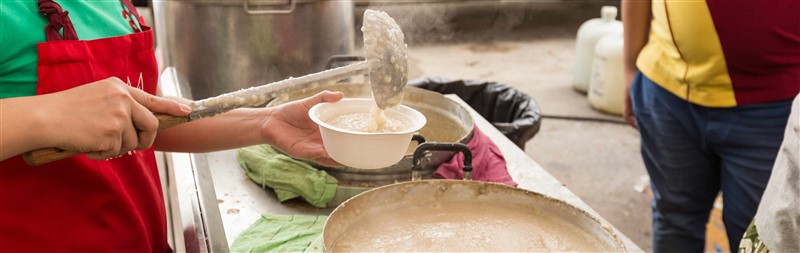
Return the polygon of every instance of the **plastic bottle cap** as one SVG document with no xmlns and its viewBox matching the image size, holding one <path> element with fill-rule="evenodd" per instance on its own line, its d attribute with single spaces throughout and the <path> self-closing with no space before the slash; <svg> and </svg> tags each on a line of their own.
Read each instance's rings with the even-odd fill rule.
<svg viewBox="0 0 800 253">
<path fill-rule="evenodd" d="M 618 13 L 618 11 L 616 7 L 614 6 L 605 6 L 601 7 L 601 16 L 603 20 L 610 21 L 615 20 Z"/>
</svg>

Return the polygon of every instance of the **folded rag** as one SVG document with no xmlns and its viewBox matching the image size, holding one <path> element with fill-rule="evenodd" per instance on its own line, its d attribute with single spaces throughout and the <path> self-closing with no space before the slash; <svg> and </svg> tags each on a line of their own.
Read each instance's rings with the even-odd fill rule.
<svg viewBox="0 0 800 253">
<path fill-rule="evenodd" d="M 493 142 L 475 126 L 473 136 L 467 145 L 472 153 L 472 163 L 473 167 L 472 176 L 472 180 L 502 183 L 511 186 L 516 187 L 517 183 L 513 181 L 507 170 L 507 165 L 504 157 L 494 142 Z M 449 162 L 441 164 L 434 173 L 435 176 L 446 179 L 463 179 L 463 154 L 457 152 Z"/>
<path fill-rule="evenodd" d="M 314 168 L 308 164 L 294 159 L 278 152 L 269 145 L 256 145 L 237 150 L 237 157 L 241 167 L 245 170 L 249 178 L 260 185 L 273 188 L 280 202 L 295 198 L 301 197 L 314 206 L 320 208 L 325 208 L 327 204 L 335 195 L 338 181 L 324 171 Z"/>
<path fill-rule="evenodd" d="M 262 215 L 262 217 L 244 231 L 235 239 L 230 248 L 230 252 L 323 252 L 324 248 L 322 241 L 322 231 L 328 216 L 292 215 Z"/>
</svg>

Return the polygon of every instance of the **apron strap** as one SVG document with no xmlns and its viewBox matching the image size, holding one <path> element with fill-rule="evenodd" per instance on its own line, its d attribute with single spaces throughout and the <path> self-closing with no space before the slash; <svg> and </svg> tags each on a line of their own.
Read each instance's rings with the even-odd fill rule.
<svg viewBox="0 0 800 253">
<path fill-rule="evenodd" d="M 120 0 L 125 6 L 128 10 L 128 13 L 131 13 L 135 17 L 137 21 L 139 26 L 146 26 L 144 19 L 138 12 L 137 10 L 130 0 Z"/>
<path fill-rule="evenodd" d="M 48 18 L 49 22 L 45 29 L 47 41 L 68 40 L 78 40 L 77 34 L 71 21 L 68 16 L 68 11 L 63 11 L 60 5 L 51 0 L 37 0 L 39 9 L 39 13 L 43 14 Z M 63 27 L 63 38 L 59 32 Z"/>
</svg>

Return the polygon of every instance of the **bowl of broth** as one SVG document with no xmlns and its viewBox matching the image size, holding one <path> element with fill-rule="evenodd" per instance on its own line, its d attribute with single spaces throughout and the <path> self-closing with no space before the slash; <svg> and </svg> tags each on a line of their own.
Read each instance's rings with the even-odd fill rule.
<svg viewBox="0 0 800 253">
<path fill-rule="evenodd" d="M 362 169 L 376 169 L 390 166 L 400 161 L 406 153 L 413 134 L 421 129 L 426 123 L 426 119 L 423 114 L 409 107 L 401 105 L 384 110 L 380 113 L 374 100 L 361 98 L 350 98 L 331 103 L 321 103 L 316 105 L 309 110 L 309 117 L 319 126 L 324 146 L 330 157 L 336 161 L 346 166 Z"/>
</svg>

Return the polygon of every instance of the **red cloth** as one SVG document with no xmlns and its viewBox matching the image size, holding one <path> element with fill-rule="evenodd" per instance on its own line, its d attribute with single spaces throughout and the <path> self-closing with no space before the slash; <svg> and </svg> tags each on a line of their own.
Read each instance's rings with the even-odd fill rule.
<svg viewBox="0 0 800 253">
<path fill-rule="evenodd" d="M 507 164 L 501 152 L 494 142 L 493 142 L 475 126 L 473 136 L 467 145 L 472 153 L 472 163 L 473 167 L 472 176 L 472 180 L 502 183 L 513 187 L 517 187 L 517 183 L 513 181 L 507 170 Z M 436 177 L 447 179 L 463 179 L 463 154 L 457 152 L 449 162 L 440 165 L 434 173 Z"/>
<path fill-rule="evenodd" d="M 152 148 L 104 161 L 91 160 L 81 155 L 36 167 L 29 167 L 19 155 L 0 163 L 0 252 L 168 252 L 166 214 L 157 166 Z M 155 59 L 153 32 L 142 23 L 142 31 L 128 35 L 87 41 L 65 38 L 50 38 L 55 40 L 38 44 L 38 71 L 37 94 L 53 93 L 114 76 L 151 94 L 156 94 L 158 69 Z M 129 8 L 133 8 L 128 0 L 121 0 Z M 48 27 L 53 26 L 54 18 Z"/>
</svg>

